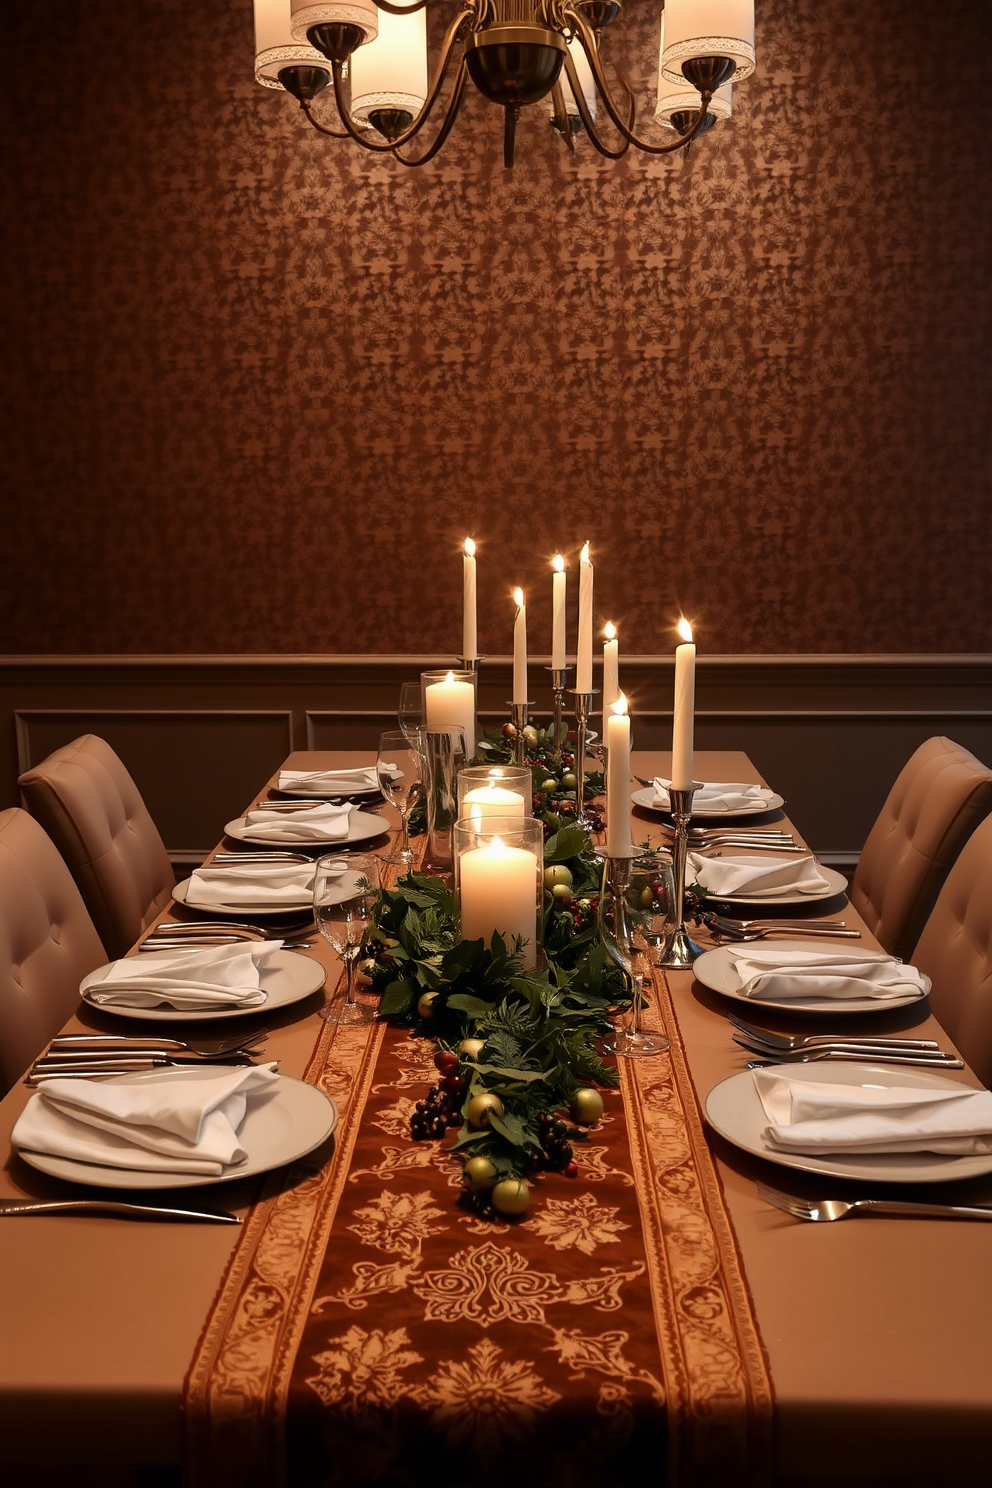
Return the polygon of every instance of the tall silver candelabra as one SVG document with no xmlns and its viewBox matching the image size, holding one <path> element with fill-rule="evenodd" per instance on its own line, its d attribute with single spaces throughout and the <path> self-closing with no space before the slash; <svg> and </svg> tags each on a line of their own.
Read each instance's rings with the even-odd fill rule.
<svg viewBox="0 0 992 1488">
<path fill-rule="evenodd" d="M 693 796 L 701 786 L 701 782 L 694 782 L 687 790 L 668 786 L 671 814 L 675 832 L 672 852 L 676 911 L 680 920 L 669 951 L 661 966 L 673 969 L 689 969 L 703 950 L 691 937 L 685 923 L 685 884 L 688 843 L 688 829 L 691 818 Z"/>
<path fill-rule="evenodd" d="M 564 697 L 568 673 L 570 669 L 567 665 L 561 668 L 553 667 L 548 668 L 551 674 L 553 694 L 553 737 L 555 750 L 560 754 L 565 750 L 562 737 L 562 729 L 564 709 Z"/>
<path fill-rule="evenodd" d="M 576 819 L 579 824 L 588 829 L 592 824 L 585 811 L 585 765 L 587 746 L 586 736 L 588 721 L 596 691 L 582 692 L 576 689 L 572 691 L 575 701 L 576 736 L 576 767 L 575 771 L 577 779 L 576 798 Z"/>
<path fill-rule="evenodd" d="M 515 730 L 513 742 L 514 746 L 514 762 L 519 766 L 523 766 L 526 750 L 526 743 L 523 733 L 528 721 L 528 710 L 534 706 L 532 702 L 520 703 L 511 701 L 509 705 L 511 712 L 511 721 Z"/>
</svg>

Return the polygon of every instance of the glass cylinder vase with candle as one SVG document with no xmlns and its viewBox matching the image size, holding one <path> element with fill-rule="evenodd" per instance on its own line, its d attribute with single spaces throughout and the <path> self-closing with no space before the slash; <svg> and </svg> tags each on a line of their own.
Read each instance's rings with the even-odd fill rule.
<svg viewBox="0 0 992 1488">
<path fill-rule="evenodd" d="M 458 727 L 464 730 L 467 755 L 470 760 L 475 754 L 477 734 L 476 714 L 477 710 L 476 692 L 478 675 L 473 671 L 451 669 L 446 671 L 427 671 L 420 674 L 424 698 L 423 722 L 425 727 L 433 730 Z"/>
<path fill-rule="evenodd" d="M 461 940 L 483 940 L 488 948 L 494 933 L 500 933 L 511 952 L 518 938 L 521 942 L 523 969 L 537 969 L 543 917 L 543 824 L 532 817 L 486 816 L 480 820 L 462 819 L 455 824 L 455 884 L 459 907 Z"/>
<path fill-rule="evenodd" d="M 489 816 L 514 816 L 522 818 L 530 815 L 533 791 L 532 772 L 530 767 L 507 765 L 470 766 L 459 772 L 457 784 L 458 800 L 458 819 L 469 819 L 477 821 Z"/>
</svg>

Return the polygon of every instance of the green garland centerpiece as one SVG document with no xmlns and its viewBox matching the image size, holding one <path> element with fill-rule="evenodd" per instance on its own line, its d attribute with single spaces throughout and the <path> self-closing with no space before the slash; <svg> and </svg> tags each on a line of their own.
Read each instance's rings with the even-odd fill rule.
<svg viewBox="0 0 992 1488">
<path fill-rule="evenodd" d="M 544 1170 L 577 1175 L 572 1146 L 603 1113 L 603 1101 L 595 1085 L 616 1086 L 618 1074 L 600 1055 L 596 1043 L 610 1028 L 609 1011 L 630 1001 L 627 978 L 606 955 L 598 934 L 599 865 L 589 835 L 574 823 L 559 825 L 545 844 L 544 944 L 547 966 L 542 972 L 523 971 L 520 940 L 510 945 L 496 932 L 489 943 L 459 941 L 456 901 L 444 879 L 410 872 L 393 889 L 381 890 L 373 927 L 368 933 L 366 973 L 381 997 L 380 1013 L 436 1040 L 439 1080 L 411 1116 L 411 1135 L 417 1140 L 440 1139 L 458 1128 L 450 1147 L 464 1158 L 465 1201 L 483 1215 L 525 1213 L 529 1203 L 529 1178 Z"/>
</svg>

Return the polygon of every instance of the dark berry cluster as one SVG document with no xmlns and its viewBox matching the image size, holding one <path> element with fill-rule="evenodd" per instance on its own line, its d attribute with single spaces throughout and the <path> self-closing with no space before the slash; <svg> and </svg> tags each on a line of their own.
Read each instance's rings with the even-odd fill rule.
<svg viewBox="0 0 992 1488">
<path fill-rule="evenodd" d="M 538 1125 L 542 1146 L 542 1155 L 543 1165 L 550 1170 L 564 1173 L 569 1179 L 578 1175 L 578 1167 L 574 1160 L 573 1149 L 567 1138 L 572 1134 L 572 1130 L 560 1115 L 544 1112 L 538 1118 Z"/>
<path fill-rule="evenodd" d="M 435 1057 L 434 1062 L 442 1077 L 428 1092 L 424 1099 L 417 1102 L 410 1119 L 411 1135 L 415 1141 L 442 1138 L 448 1128 L 460 1126 L 462 1122 L 461 1108 L 467 1087 L 467 1079 L 459 1073 L 459 1057 L 451 1051 L 441 1051 Z"/>
<path fill-rule="evenodd" d="M 589 924 L 595 925 L 598 921 L 599 903 L 598 896 L 591 896 L 580 899 L 573 897 L 567 900 L 559 901 L 558 908 L 567 910 L 573 915 L 575 932 L 581 931 Z"/>
</svg>

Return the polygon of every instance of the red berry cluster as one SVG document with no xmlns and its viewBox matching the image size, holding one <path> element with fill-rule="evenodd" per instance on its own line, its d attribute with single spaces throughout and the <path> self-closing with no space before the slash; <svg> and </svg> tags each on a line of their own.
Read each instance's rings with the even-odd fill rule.
<svg viewBox="0 0 992 1488">
<path fill-rule="evenodd" d="M 442 1077 L 429 1091 L 425 1099 L 417 1102 L 410 1119 L 411 1136 L 415 1141 L 442 1138 L 448 1128 L 460 1126 L 462 1122 L 461 1107 L 467 1087 L 467 1078 L 460 1074 L 458 1056 L 451 1051 L 441 1051 L 435 1057 L 434 1062 Z"/>
<path fill-rule="evenodd" d="M 565 909 L 572 914 L 574 921 L 574 927 L 577 932 L 582 930 L 589 924 L 596 924 L 598 920 L 599 901 L 597 896 L 588 896 L 581 901 L 574 897 L 559 903 L 559 908 Z"/>
<path fill-rule="evenodd" d="M 560 1115 L 544 1112 L 538 1118 L 538 1125 L 542 1146 L 542 1155 L 543 1166 L 552 1171 L 563 1172 L 569 1179 L 578 1176 L 578 1167 L 574 1160 L 573 1148 L 567 1139 L 571 1130 L 566 1122 Z"/>
</svg>

